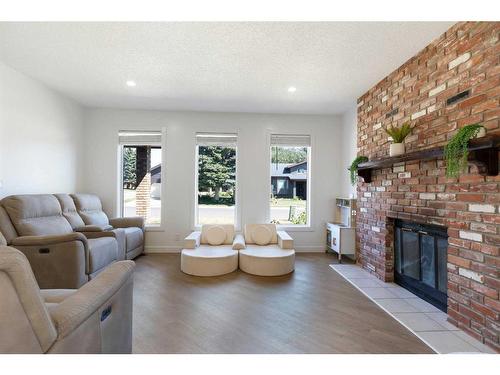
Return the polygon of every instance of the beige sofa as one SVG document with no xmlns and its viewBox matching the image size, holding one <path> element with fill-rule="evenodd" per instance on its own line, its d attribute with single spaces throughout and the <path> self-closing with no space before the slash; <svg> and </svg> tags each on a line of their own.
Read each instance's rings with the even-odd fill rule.
<svg viewBox="0 0 500 375">
<path fill-rule="evenodd" d="M 73 197 L 66 194 L 39 194 L 37 195 L 16 195 L 4 198 L 0 203 L 0 230 L 4 235 L 9 245 L 22 251 L 28 259 L 40 287 L 44 289 L 52 288 L 78 288 L 89 280 L 95 277 L 109 265 L 117 260 L 130 259 L 140 254 L 143 248 L 144 227 L 142 218 L 133 218 L 117 219 L 111 222 L 119 228 L 113 228 L 101 208 L 100 200 L 94 196 L 77 194 Z M 131 224 L 137 227 L 128 228 Z"/>
<path fill-rule="evenodd" d="M 40 290 L 36 282 L 26 257 L 19 251 L 13 248 L 0 245 L 0 353 L 131 353 L 132 345 L 132 296 L 134 263 L 130 261 L 121 261 L 113 264 L 79 290 Z"/>
</svg>

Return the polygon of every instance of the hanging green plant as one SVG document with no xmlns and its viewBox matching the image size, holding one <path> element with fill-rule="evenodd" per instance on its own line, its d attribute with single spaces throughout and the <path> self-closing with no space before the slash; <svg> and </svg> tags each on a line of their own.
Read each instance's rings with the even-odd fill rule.
<svg viewBox="0 0 500 375">
<path fill-rule="evenodd" d="M 444 159 L 446 163 L 446 177 L 458 177 L 460 173 L 464 172 L 467 168 L 468 154 L 468 145 L 470 140 L 476 137 L 480 130 L 485 128 L 480 124 L 472 124 L 470 125 L 466 125 L 457 132 L 444 148 Z"/>
<path fill-rule="evenodd" d="M 350 177 L 351 183 L 354 187 L 357 181 L 357 175 L 358 165 L 361 163 L 368 161 L 368 158 L 364 156 L 358 156 L 352 161 L 351 165 L 348 169 L 350 172 Z"/>
</svg>

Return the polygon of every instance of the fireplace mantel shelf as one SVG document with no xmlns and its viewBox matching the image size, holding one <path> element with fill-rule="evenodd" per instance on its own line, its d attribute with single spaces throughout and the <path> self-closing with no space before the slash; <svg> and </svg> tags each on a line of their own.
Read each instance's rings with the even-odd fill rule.
<svg viewBox="0 0 500 375">
<path fill-rule="evenodd" d="M 469 143 L 469 162 L 478 166 L 479 170 L 482 175 L 494 176 L 498 175 L 498 152 L 500 145 L 500 135 L 493 135 L 471 140 Z M 365 183 L 370 183 L 372 180 L 372 170 L 390 167 L 394 164 L 419 160 L 428 160 L 440 158 L 444 155 L 444 147 L 437 147 L 408 153 L 403 155 L 372 160 L 358 164 L 358 176 L 362 177 Z"/>
</svg>

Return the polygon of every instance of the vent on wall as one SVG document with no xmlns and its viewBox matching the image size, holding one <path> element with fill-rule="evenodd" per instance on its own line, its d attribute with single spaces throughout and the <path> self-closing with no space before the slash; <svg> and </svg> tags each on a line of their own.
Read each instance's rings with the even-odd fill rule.
<svg viewBox="0 0 500 375">
<path fill-rule="evenodd" d="M 391 111 L 387 113 L 386 114 L 386 118 L 388 118 L 397 114 L 398 112 L 398 108 L 394 109 Z"/>
<path fill-rule="evenodd" d="M 462 92 L 447 99 L 446 104 L 446 105 L 450 105 L 455 103 L 466 98 L 470 96 L 470 90 L 467 90 Z"/>
</svg>

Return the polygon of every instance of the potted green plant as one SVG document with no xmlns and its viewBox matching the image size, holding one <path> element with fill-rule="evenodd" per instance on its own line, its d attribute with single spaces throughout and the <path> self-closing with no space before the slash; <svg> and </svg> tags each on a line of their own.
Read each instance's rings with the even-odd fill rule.
<svg viewBox="0 0 500 375">
<path fill-rule="evenodd" d="M 485 132 L 484 126 L 476 123 L 476 124 L 467 125 L 460 129 L 450 140 L 444 149 L 444 159 L 446 163 L 446 177 L 458 177 L 460 173 L 465 171 L 467 169 L 468 155 L 468 146 L 470 140 Z"/>
<path fill-rule="evenodd" d="M 405 122 L 399 127 L 394 127 L 392 126 L 384 129 L 388 135 L 392 138 L 393 142 L 394 143 L 390 144 L 389 154 L 391 157 L 404 154 L 405 151 L 404 140 L 411 132 L 412 128 L 409 122 Z"/>
<path fill-rule="evenodd" d="M 361 163 L 368 161 L 368 158 L 364 156 L 358 156 L 352 161 L 351 165 L 348 169 L 350 172 L 350 177 L 351 183 L 354 187 L 357 181 L 357 175 L 358 165 Z"/>
</svg>

